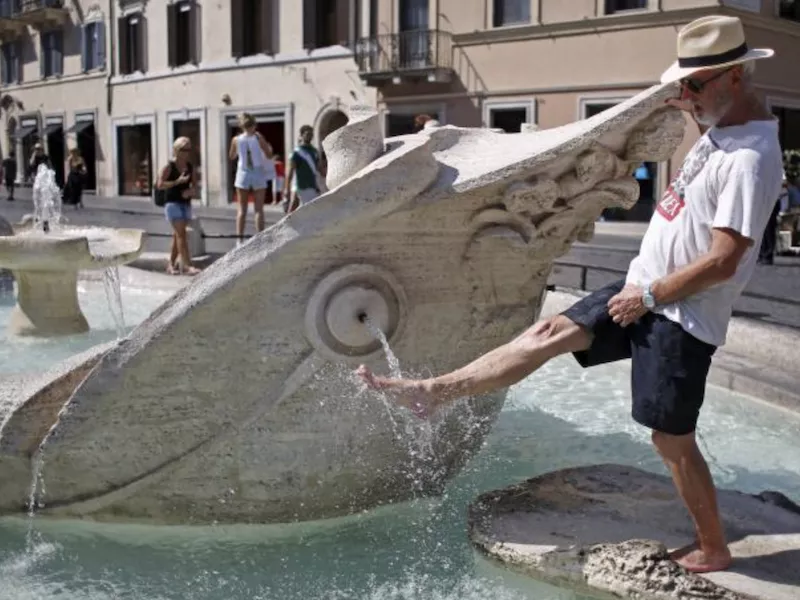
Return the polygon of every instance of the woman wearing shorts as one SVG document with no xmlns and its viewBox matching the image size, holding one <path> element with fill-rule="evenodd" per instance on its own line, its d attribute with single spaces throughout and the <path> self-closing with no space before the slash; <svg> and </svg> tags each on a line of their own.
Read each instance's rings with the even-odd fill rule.
<svg viewBox="0 0 800 600">
<path fill-rule="evenodd" d="M 256 230 L 260 233 L 264 228 L 264 205 L 267 182 L 267 162 L 272 156 L 272 149 L 270 145 L 256 129 L 256 121 L 254 117 L 246 112 L 239 116 L 239 124 L 243 132 L 232 140 L 228 156 L 232 160 L 238 159 L 235 181 L 235 186 L 237 193 L 238 210 L 236 222 L 236 233 L 239 245 L 243 242 L 249 194 L 252 193 L 254 201 L 255 221 Z"/>
<path fill-rule="evenodd" d="M 160 172 L 157 187 L 165 192 L 165 215 L 173 230 L 171 249 L 167 272 L 171 274 L 183 273 L 189 275 L 194 275 L 200 272 L 196 267 L 192 266 L 187 237 L 187 227 L 192 218 L 191 201 L 194 194 L 194 176 L 193 167 L 189 159 L 191 151 L 191 141 L 186 137 L 179 137 L 173 144 L 173 158 Z"/>
</svg>

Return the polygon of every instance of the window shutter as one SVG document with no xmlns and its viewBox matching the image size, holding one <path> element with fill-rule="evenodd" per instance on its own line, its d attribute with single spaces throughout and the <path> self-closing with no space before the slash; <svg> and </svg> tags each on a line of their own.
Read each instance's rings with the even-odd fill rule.
<svg viewBox="0 0 800 600">
<path fill-rule="evenodd" d="M 137 69 L 143 73 L 146 73 L 148 67 L 147 62 L 148 54 L 146 44 L 148 38 L 147 31 L 147 19 L 143 14 L 139 14 L 139 26 L 137 30 L 138 34 L 137 47 L 138 52 L 137 55 Z"/>
<path fill-rule="evenodd" d="M 243 57 L 243 0 L 232 0 L 231 28 L 232 50 L 231 48 L 233 58 Z"/>
<path fill-rule="evenodd" d="M 200 63 L 201 50 L 200 45 L 202 38 L 201 32 L 200 9 L 196 1 L 192 1 L 191 4 L 189 16 L 190 21 L 189 32 L 190 56 L 190 62 L 196 65 Z"/>
<path fill-rule="evenodd" d="M 97 21 L 94 25 L 94 34 L 96 38 L 95 52 L 96 54 L 95 67 L 101 69 L 105 69 L 106 58 L 105 33 L 105 21 Z"/>
<path fill-rule="evenodd" d="M 260 51 L 267 54 L 273 54 L 272 39 L 273 41 L 272 28 L 272 2 L 269 0 L 262 0 L 259 16 L 260 39 L 261 43 Z"/>
<path fill-rule="evenodd" d="M 59 30 L 53 33 L 53 73 L 58 76 L 63 75 L 63 32 Z"/>
<path fill-rule="evenodd" d="M 315 0 L 303 0 L 303 12 L 302 16 L 303 20 L 303 47 L 308 50 L 316 48 L 317 41 L 316 36 L 317 27 L 316 26 L 316 19 Z"/>
<path fill-rule="evenodd" d="M 9 84 L 10 82 L 8 70 L 8 45 L 3 43 L 2 48 L 2 60 L 0 60 L 0 80 L 5 84 Z"/>
<path fill-rule="evenodd" d="M 85 73 L 89 70 L 89 58 L 88 53 L 89 47 L 88 43 L 91 36 L 91 28 L 93 24 L 84 24 L 81 28 L 81 38 L 80 42 L 81 46 L 81 71 Z"/>
<path fill-rule="evenodd" d="M 40 36 L 40 77 L 45 79 L 46 73 L 46 64 L 49 50 L 47 43 L 47 34 L 41 31 Z"/>
<path fill-rule="evenodd" d="M 131 74 L 129 50 L 129 41 L 127 19 L 123 17 L 118 20 L 118 27 L 119 33 L 118 37 L 119 43 L 119 72 L 122 74 Z"/>
<path fill-rule="evenodd" d="M 178 4 L 172 3 L 166 6 L 167 14 L 168 58 L 168 66 L 173 67 L 177 66 L 177 45 L 178 41 L 177 24 Z"/>
<path fill-rule="evenodd" d="M 334 3 L 335 17 L 334 15 L 336 34 L 333 40 L 329 40 L 334 44 L 339 44 L 345 47 L 350 47 L 351 41 L 350 23 L 353 16 L 350 12 L 350 2 L 346 0 L 344 2 L 340 0 Z"/>
</svg>

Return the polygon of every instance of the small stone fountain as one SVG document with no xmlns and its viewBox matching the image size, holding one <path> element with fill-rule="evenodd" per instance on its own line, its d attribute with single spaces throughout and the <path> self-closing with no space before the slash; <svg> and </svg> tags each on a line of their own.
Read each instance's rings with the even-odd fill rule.
<svg viewBox="0 0 800 600">
<path fill-rule="evenodd" d="M 513 134 L 433 124 L 416 134 L 383 140 L 379 114 L 351 111 L 349 123 L 329 136 L 323 145 L 329 158 L 328 192 L 221 258 L 111 349 L 101 348 L 43 381 L 40 389 L 12 401 L 17 408 L 0 429 L 0 514 L 27 511 L 34 455 L 41 458 L 45 514 L 171 523 L 280 522 L 336 517 L 423 494 L 436 494 L 479 447 L 504 403 L 505 391 L 468 399 L 428 423 L 392 411 L 385 401 L 365 393 L 351 371 L 361 362 L 385 373 L 388 362 L 372 326 L 384 335 L 405 373 L 448 372 L 518 335 L 537 317 L 553 262 L 576 240 L 591 237 L 594 222 L 607 206 L 633 206 L 640 192 L 632 171 L 643 161 L 667 161 L 683 138 L 684 116 L 664 102 L 677 94 L 676 86 L 656 86 L 590 119 L 551 130 Z M 56 276 L 46 257 L 62 246 L 75 253 L 58 264 L 74 267 L 59 289 L 74 287 L 76 263 L 97 264 L 87 239 L 61 241 L 52 228 L 50 234 L 18 235 L 0 245 L 0 265 L 15 257 L 15 269 L 37 265 L 37 283 Z M 114 248 L 131 239 L 131 253 L 115 252 L 117 262 L 136 253 L 141 237 L 114 232 Z"/>
<path fill-rule="evenodd" d="M 17 302 L 8 325 L 10 333 L 17 335 L 50 336 L 81 333 L 87 331 L 89 327 L 79 305 L 77 290 L 78 273 L 82 270 L 102 269 L 127 263 L 137 258 L 142 251 L 145 234 L 141 230 L 72 227 L 61 224 L 61 191 L 55 181 L 55 172 L 41 164 L 33 185 L 34 218 L 14 228 L 13 235 L 0 236 L 0 267 L 12 270 L 17 286 Z"/>
</svg>

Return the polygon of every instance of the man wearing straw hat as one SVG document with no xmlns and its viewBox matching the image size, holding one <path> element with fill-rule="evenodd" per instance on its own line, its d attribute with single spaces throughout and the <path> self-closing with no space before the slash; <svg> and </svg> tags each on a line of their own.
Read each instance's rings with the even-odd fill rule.
<svg viewBox="0 0 800 600">
<path fill-rule="evenodd" d="M 711 360 L 716 348 L 724 343 L 732 308 L 754 271 L 760 240 L 780 190 L 782 167 L 777 122 L 758 99 L 752 84 L 753 61 L 773 56 L 773 50 L 747 48 L 742 24 L 736 17 L 710 16 L 691 22 L 678 33 L 677 60 L 661 77 L 662 84 L 680 82 L 680 97 L 668 102 L 690 113 L 703 132 L 659 203 L 642 242 L 639 255 L 631 262 L 626 279 L 594 292 L 559 315 L 538 322 L 515 339 L 451 373 L 424 380 L 391 379 L 376 376 L 364 365 L 357 372 L 369 387 L 386 392 L 422 417 L 460 397 L 477 395 L 518 382 L 553 357 L 571 352 L 583 367 L 632 358 L 632 417 L 651 431 L 653 443 L 666 464 L 695 525 L 696 543 L 672 552 L 672 558 L 692 573 L 725 570 L 731 562 L 711 474 L 696 442 L 695 431 Z"/>
</svg>

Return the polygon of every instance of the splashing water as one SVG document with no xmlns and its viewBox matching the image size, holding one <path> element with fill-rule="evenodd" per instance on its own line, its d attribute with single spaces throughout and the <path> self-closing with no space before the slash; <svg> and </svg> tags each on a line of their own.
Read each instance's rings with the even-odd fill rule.
<svg viewBox="0 0 800 600">
<path fill-rule="evenodd" d="M 125 323 L 122 300 L 119 272 L 119 268 L 115 266 L 106 268 L 103 273 L 103 284 L 108 305 L 110 312 L 115 323 L 118 338 L 124 337 L 125 333 Z"/>
<path fill-rule="evenodd" d="M 34 219 L 35 227 L 46 233 L 59 226 L 62 218 L 62 208 L 61 191 L 55 179 L 55 171 L 43 164 L 38 167 L 33 186 Z"/>
</svg>

